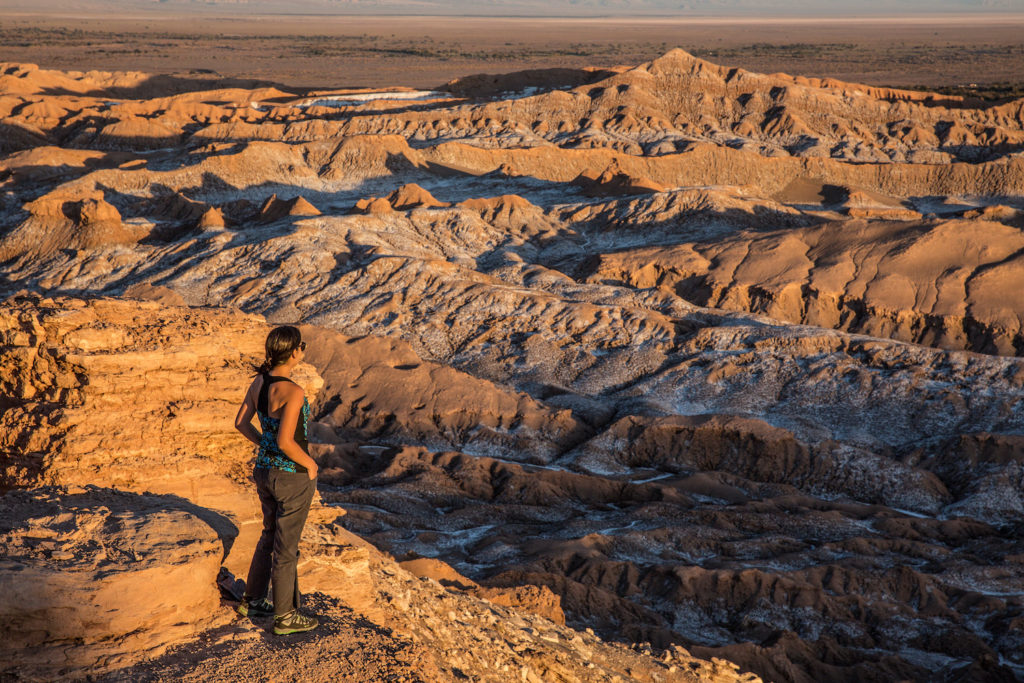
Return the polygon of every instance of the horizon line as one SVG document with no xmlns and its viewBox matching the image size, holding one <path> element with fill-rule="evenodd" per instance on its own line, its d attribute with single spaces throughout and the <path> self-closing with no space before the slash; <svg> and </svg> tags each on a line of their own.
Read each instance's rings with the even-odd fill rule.
<svg viewBox="0 0 1024 683">
<path fill-rule="evenodd" d="M 932 19 L 988 19 L 1009 18 L 1024 19 L 1024 10 L 1016 11 L 954 10 L 924 14 L 905 11 L 888 14 L 855 15 L 847 14 L 790 14 L 785 12 L 770 14 L 739 13 L 733 14 L 642 13 L 634 14 L 474 14 L 445 12 L 427 13 L 335 12 L 285 12 L 266 11 L 240 16 L 236 13 L 225 13 L 222 6 L 205 6 L 176 9 L 161 7 L 114 14 L 110 12 L 81 10 L 73 11 L 60 10 L 6 11 L 0 6 L 0 16 L 15 17 L 61 17 L 72 18 L 102 16 L 118 19 L 174 17 L 200 13 L 209 18 L 253 19 L 267 17 L 288 17 L 307 18 L 348 17 L 390 19 L 399 18 L 496 19 L 624 20 L 680 19 L 712 21 L 762 20 L 805 22 L 825 20 L 860 21 L 885 21 L 894 19 L 920 21 Z"/>
</svg>

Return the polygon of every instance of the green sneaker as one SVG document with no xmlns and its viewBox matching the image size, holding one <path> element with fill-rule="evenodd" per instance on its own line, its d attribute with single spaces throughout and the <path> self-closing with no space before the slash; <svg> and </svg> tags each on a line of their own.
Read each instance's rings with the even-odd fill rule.
<svg viewBox="0 0 1024 683">
<path fill-rule="evenodd" d="M 274 608 L 272 603 L 265 598 L 248 599 L 243 598 L 236 610 L 241 616 L 259 618 L 270 616 L 274 614 Z"/>
<path fill-rule="evenodd" d="M 299 613 L 297 610 L 293 611 L 283 616 L 275 617 L 273 631 L 275 635 L 284 635 L 309 631 L 315 629 L 319 623 L 317 619 Z"/>
</svg>

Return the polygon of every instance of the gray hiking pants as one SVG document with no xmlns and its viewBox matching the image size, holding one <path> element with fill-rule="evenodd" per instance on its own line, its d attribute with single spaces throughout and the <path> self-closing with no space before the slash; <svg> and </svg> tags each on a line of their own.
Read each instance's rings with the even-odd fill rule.
<svg viewBox="0 0 1024 683">
<path fill-rule="evenodd" d="M 298 544 L 317 483 L 304 473 L 293 473 L 275 469 L 255 468 L 254 475 L 263 515 L 263 530 L 252 559 L 246 583 L 246 595 L 255 598 L 266 596 L 269 583 L 272 587 L 275 616 L 281 616 L 299 608 L 300 597 L 297 580 Z"/>
</svg>

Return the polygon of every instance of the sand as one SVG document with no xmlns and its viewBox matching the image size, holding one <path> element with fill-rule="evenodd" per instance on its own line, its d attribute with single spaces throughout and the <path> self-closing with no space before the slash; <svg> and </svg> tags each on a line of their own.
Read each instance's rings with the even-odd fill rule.
<svg viewBox="0 0 1024 683">
<path fill-rule="evenodd" d="M 717 62 L 763 72 L 780 71 L 884 85 L 948 86 L 973 83 L 1024 82 L 1024 18 L 1020 15 L 858 19 L 706 18 L 605 18 L 575 19 L 367 16 L 202 16 L 201 21 L 167 12 L 133 16 L 74 14 L 35 15 L 6 13 L 0 33 L 0 61 L 34 62 L 54 69 L 125 69 L 184 74 L 197 69 L 212 70 L 224 76 L 267 79 L 307 87 L 388 86 L 432 87 L 475 72 L 505 72 L 528 68 L 599 66 L 639 63 L 679 46 Z"/>
</svg>

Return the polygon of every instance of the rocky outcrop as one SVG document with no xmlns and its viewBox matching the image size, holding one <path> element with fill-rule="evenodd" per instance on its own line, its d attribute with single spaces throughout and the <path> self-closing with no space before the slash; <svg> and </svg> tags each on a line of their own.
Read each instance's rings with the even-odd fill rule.
<svg viewBox="0 0 1024 683">
<path fill-rule="evenodd" d="M 683 473 L 706 471 L 725 473 L 760 482 L 782 484 L 825 497 L 844 496 L 868 503 L 887 504 L 902 508 L 935 514 L 953 500 L 940 479 L 934 475 L 838 442 L 801 443 L 792 433 L 757 420 L 716 415 L 701 415 L 650 419 L 627 417 L 613 424 L 598 437 L 587 442 L 574 460 L 575 464 L 590 471 L 629 470 L 646 467 L 665 472 Z"/>
<path fill-rule="evenodd" d="M 307 596 L 306 604 L 327 622 L 314 636 L 292 638 L 285 648 L 266 643 L 261 624 L 244 621 L 209 631 L 204 639 L 178 648 L 163 657 L 100 679 L 110 681 L 154 681 L 169 678 L 188 681 L 223 680 L 243 672 L 258 680 L 284 675 L 301 679 L 319 671 L 351 681 L 402 680 L 456 681 L 468 679 L 498 683 L 513 679 L 537 683 L 550 680 L 609 683 L 631 680 L 643 683 L 671 682 L 756 683 L 758 676 L 740 673 L 737 666 L 723 659 L 699 660 L 680 647 L 667 650 L 655 657 L 647 644 L 632 648 L 604 641 L 589 631 L 575 631 L 536 615 L 511 609 L 445 586 L 428 577 L 419 578 L 392 562 L 374 558 L 365 572 L 377 588 L 375 624 L 336 598 L 322 594 Z"/>
<path fill-rule="evenodd" d="M 728 437 L 721 428 L 713 447 L 707 436 L 683 436 L 676 425 L 661 451 L 747 454 L 764 469 L 735 474 L 711 464 L 672 474 L 638 464 L 629 472 L 647 475 L 636 483 L 611 482 L 605 477 L 526 468 L 458 454 L 399 453 L 381 461 L 380 470 L 326 496 L 353 509 L 345 524 L 394 551 L 425 553 L 444 546 L 444 556 L 482 585 L 498 588 L 540 584 L 557 596 L 568 621 L 664 649 L 681 642 L 704 657 L 725 657 L 784 680 L 857 680 L 883 670 L 909 679 L 929 679 L 934 672 L 912 657 L 864 656 L 862 648 L 910 648 L 928 652 L 958 652 L 940 673 L 945 675 L 990 662 L 1020 637 L 1015 624 L 1022 607 L 1012 591 L 1021 574 L 1020 562 L 1002 558 L 1019 556 L 1012 530 L 961 517 L 945 520 L 839 496 L 804 493 L 787 481 L 790 471 L 799 480 L 799 457 L 792 453 L 777 458 L 753 437 Z M 1008 632 L 998 646 L 964 626 L 974 620 Z M 451 586 L 469 579 L 433 571 L 434 578 Z M 965 553 L 985 548 L 994 554 L 968 562 Z M 995 665 L 991 676 L 1013 676 L 1008 669 Z M 894 621 L 907 625 L 895 634 L 890 627 Z M 415 571 L 430 575 L 432 567 L 414 566 Z"/>
<path fill-rule="evenodd" d="M 92 249 L 109 245 L 132 244 L 147 234 L 145 230 L 140 231 L 124 225 L 117 209 L 103 199 L 102 193 L 93 193 L 93 197 L 71 198 L 59 196 L 50 196 L 25 205 L 31 215 L 0 239 L 0 262 L 23 257 L 45 257 L 61 249 Z"/>
<path fill-rule="evenodd" d="M 572 181 L 584 188 L 587 193 L 592 196 L 619 195 L 631 195 L 655 193 L 664 191 L 667 187 L 646 177 L 634 177 L 618 170 L 617 166 L 613 165 L 599 174 L 584 172 Z"/>
<path fill-rule="evenodd" d="M 419 101 L 420 106 L 379 116 L 375 110 L 353 107 L 345 119 L 330 119 L 331 109 L 320 105 L 334 97 L 344 104 L 353 93 L 320 93 L 315 102 L 270 88 L 217 88 L 213 82 L 207 92 L 110 103 L 111 93 L 125 88 L 113 83 L 132 83 L 137 92 L 160 88 L 160 78 L 143 86 L 141 74 L 66 74 L 29 65 L 5 64 L 4 92 L 23 99 L 12 122 L 37 125 L 48 135 L 76 135 L 77 142 L 115 147 L 134 146 L 140 148 L 178 143 L 188 130 L 194 139 L 283 140 L 294 142 L 373 134 L 399 134 L 415 140 L 504 138 L 508 146 L 552 144 L 568 147 L 604 146 L 634 153 L 659 153 L 703 139 L 748 148 L 763 156 L 830 157 L 859 162 L 979 160 L 1015 152 L 1022 143 L 1019 101 L 988 108 L 972 108 L 959 98 L 781 74 L 765 75 L 713 64 L 677 49 L 635 68 L 536 71 L 465 79 L 446 86 L 461 99 L 440 95 Z M 63 116 L 46 115 L 38 100 L 48 90 L 76 94 L 61 103 Z M 78 121 L 92 116 L 105 124 L 85 131 Z M 462 97 L 469 93 L 488 99 L 467 103 Z M 256 104 L 262 99 L 274 99 L 273 106 L 232 106 Z"/>
<path fill-rule="evenodd" d="M 830 158 L 767 157 L 746 150 L 701 143 L 683 152 L 651 157 L 604 148 L 584 149 L 556 149 L 544 146 L 527 149 L 485 149 L 459 142 L 443 142 L 422 154 L 428 162 L 463 169 L 475 174 L 491 172 L 505 165 L 514 166 L 520 174 L 565 184 L 592 168 L 606 168 L 613 164 L 630 177 L 643 178 L 666 187 L 721 185 L 756 185 L 765 196 L 773 196 L 801 177 L 820 178 L 829 183 L 862 188 L 879 193 L 900 196 L 914 196 L 974 194 L 996 196 L 1006 193 L 1016 196 L 1024 193 L 1024 163 L 1019 155 L 976 164 L 849 164 Z"/>
<path fill-rule="evenodd" d="M 386 213 L 390 210 L 401 211 L 406 211 L 417 208 L 429 208 L 448 207 L 448 203 L 438 201 L 425 189 L 415 184 L 407 184 L 396 190 L 385 198 L 368 198 L 359 200 L 354 207 L 356 211 L 364 213 Z"/>
<path fill-rule="evenodd" d="M 180 142 L 182 134 L 179 127 L 140 117 L 130 116 L 123 119 L 107 124 L 89 141 L 91 146 L 100 149 L 158 149 L 176 145 Z"/>
<path fill-rule="evenodd" d="M 787 321 L 893 338 L 940 347 L 1019 356 L 1024 348 L 1021 315 L 1003 295 L 1021 276 L 1023 239 L 1018 228 L 998 222 L 951 220 L 922 222 L 860 221 L 844 225 L 840 231 L 832 224 L 800 229 L 739 235 L 728 239 L 633 250 L 600 256 L 592 261 L 586 277 L 597 282 L 619 281 L 637 287 L 662 287 L 700 305 L 762 313 Z"/>
<path fill-rule="evenodd" d="M 303 327 L 303 335 L 309 342 L 306 360 L 316 366 L 326 383 L 317 413 L 319 432 L 323 441 L 334 442 L 350 438 L 381 443 L 420 443 L 434 447 L 486 452 L 500 452 L 516 459 L 527 453 L 531 459 L 543 460 L 565 450 L 584 438 L 589 430 L 567 410 L 552 409 L 524 394 L 516 393 L 445 366 L 419 358 L 404 342 L 373 337 L 352 338 L 322 329 Z"/>
<path fill-rule="evenodd" d="M 321 212 L 302 196 L 295 197 L 289 200 L 281 200 L 275 195 L 271 195 L 260 208 L 259 217 L 261 221 L 268 222 L 278 220 L 287 216 L 319 216 Z"/>
<path fill-rule="evenodd" d="M 504 588 L 490 586 L 483 587 L 458 573 L 448 565 L 436 559 L 424 558 L 401 561 L 400 566 L 405 570 L 420 578 L 425 578 L 436 581 L 442 585 L 469 592 L 494 604 L 510 607 L 541 616 L 559 625 L 565 625 L 565 616 L 560 603 L 560 599 L 545 586 L 529 585 L 516 585 Z"/>
<path fill-rule="evenodd" d="M 227 223 L 222 211 L 215 207 L 211 207 L 204 212 L 199 218 L 197 226 L 200 230 L 217 229 L 226 227 Z"/>
<path fill-rule="evenodd" d="M 101 673 L 162 654 L 170 644 L 191 638 L 231 620 L 210 577 L 216 575 L 230 538 L 223 533 L 227 520 L 178 496 L 128 493 L 91 486 L 76 493 L 54 488 L 9 492 L 0 497 L 0 651 L 0 675 L 53 680 L 77 676 L 84 672 Z"/>
<path fill-rule="evenodd" d="M 5 410 L 1 424 L 4 495 L 0 496 L 0 586 L 3 594 L 5 674 L 48 678 L 107 673 L 162 654 L 169 646 L 225 626 L 232 618 L 230 608 L 221 606 L 214 581 L 219 569 L 244 574 L 258 529 L 258 508 L 247 474 L 253 449 L 229 428 L 268 328 L 260 318 L 226 310 L 166 306 L 151 300 L 157 287 L 135 293 L 143 300 L 15 298 L 0 309 Z M 344 510 L 315 502 L 303 539 L 299 569 L 303 590 L 393 629 L 434 652 L 457 647 L 455 658 L 418 662 L 416 670 L 486 674 L 490 667 L 542 677 L 555 672 L 566 680 L 608 680 L 632 668 L 638 680 L 652 680 L 670 667 L 638 654 L 619 653 L 591 636 L 585 651 L 602 654 L 602 670 L 591 676 L 573 643 L 584 643 L 580 636 L 537 616 L 522 618 L 480 598 L 564 621 L 557 599 L 546 587 L 485 588 L 467 580 L 450 595 L 437 585 L 423 587 L 385 556 L 336 524 Z M 360 390 L 353 378 L 382 386 L 378 401 L 395 394 L 397 412 L 405 400 L 421 401 L 415 392 L 387 389 L 388 381 L 414 380 L 452 396 L 473 385 L 484 410 L 489 395 L 527 425 L 539 420 L 574 429 L 573 421 L 447 368 L 428 365 L 419 374 L 405 363 L 415 358 L 408 348 L 384 340 L 350 339 L 306 326 L 311 360 L 324 363 L 328 391 Z M 534 624 L 525 636 L 483 651 L 469 642 L 486 642 L 497 620 Z M 324 381 L 309 366 L 299 366 L 297 376 L 313 397 Z M 735 681 L 734 670 L 694 661 L 693 667 Z M 443 433 L 446 419 L 434 407 L 434 430 Z M 402 419 L 406 438 L 423 438 Z M 318 435 L 331 434 L 329 422 L 317 425 Z"/>
<path fill-rule="evenodd" d="M 253 448 L 231 428 L 235 412 L 262 351 L 262 340 L 269 329 L 261 318 L 223 310 L 196 312 L 186 307 L 169 308 L 154 302 L 30 298 L 8 300 L 0 310 L 4 395 L 10 397 L 0 422 L 0 455 L 4 462 L 0 482 L 3 489 L 49 486 L 96 486 L 130 492 L 177 496 L 224 516 L 222 533 L 231 537 L 224 562 L 233 572 L 243 572 L 259 531 L 258 512 L 248 480 Z M 303 380 L 312 396 L 322 381 L 308 365 Z"/>
</svg>

